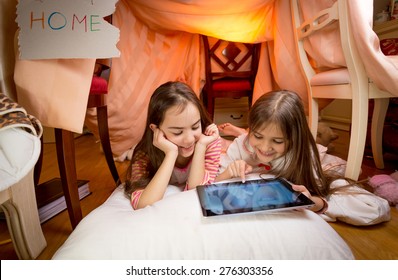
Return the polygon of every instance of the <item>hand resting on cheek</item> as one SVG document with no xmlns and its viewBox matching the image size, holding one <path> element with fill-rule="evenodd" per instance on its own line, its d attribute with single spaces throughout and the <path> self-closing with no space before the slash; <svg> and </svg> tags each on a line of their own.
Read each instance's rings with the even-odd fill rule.
<svg viewBox="0 0 398 280">
<path fill-rule="evenodd" d="M 150 124 L 150 128 L 153 132 L 153 145 L 164 152 L 166 154 L 169 152 L 178 152 L 178 146 L 173 143 L 167 139 L 163 131 L 153 124 Z"/>
<path fill-rule="evenodd" d="M 198 143 L 199 143 L 207 147 L 207 145 L 208 145 L 214 141 L 219 138 L 219 131 L 217 125 L 213 123 L 206 127 L 205 131 L 204 132 L 200 137 Z"/>
</svg>

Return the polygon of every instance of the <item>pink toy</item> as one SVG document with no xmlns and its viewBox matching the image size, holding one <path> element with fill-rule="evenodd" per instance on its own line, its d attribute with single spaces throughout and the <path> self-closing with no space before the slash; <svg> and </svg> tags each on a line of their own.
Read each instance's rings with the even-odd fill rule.
<svg viewBox="0 0 398 280">
<path fill-rule="evenodd" d="M 398 171 L 393 172 L 395 173 L 390 174 L 390 175 L 394 180 L 398 182 Z"/>
<path fill-rule="evenodd" d="M 398 181 L 394 179 L 398 179 L 398 172 L 394 172 L 391 176 L 386 174 L 376 175 L 370 178 L 369 183 L 369 184 L 374 190 L 374 194 L 379 196 L 387 200 L 391 206 L 397 205 L 398 203 Z"/>
</svg>

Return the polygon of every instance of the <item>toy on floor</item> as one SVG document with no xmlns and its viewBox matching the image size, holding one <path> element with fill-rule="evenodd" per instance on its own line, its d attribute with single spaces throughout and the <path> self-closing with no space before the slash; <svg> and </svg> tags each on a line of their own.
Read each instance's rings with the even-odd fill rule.
<svg viewBox="0 0 398 280">
<path fill-rule="evenodd" d="M 398 203 L 398 170 L 390 175 L 384 174 L 376 175 L 370 178 L 369 183 L 369 184 L 374 190 L 374 194 L 379 196 L 387 200 L 391 206 L 397 205 Z"/>
<path fill-rule="evenodd" d="M 325 123 L 323 122 L 319 122 L 317 132 L 316 143 L 320 144 L 328 148 L 327 152 L 330 153 L 334 151 L 335 147 L 333 143 L 332 142 L 337 139 L 338 139 L 338 135 Z"/>
</svg>

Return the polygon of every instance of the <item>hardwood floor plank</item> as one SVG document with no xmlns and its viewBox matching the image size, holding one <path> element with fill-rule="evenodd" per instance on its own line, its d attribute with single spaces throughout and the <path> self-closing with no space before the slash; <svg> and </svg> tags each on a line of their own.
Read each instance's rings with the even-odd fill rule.
<svg viewBox="0 0 398 280">
<path fill-rule="evenodd" d="M 391 221 L 371 226 L 357 227 L 342 222 L 330 223 L 331 226 L 340 234 L 350 247 L 352 250 L 356 259 L 361 260 L 398 260 L 398 244 L 397 240 L 398 234 L 398 211 L 395 207 L 391 207 Z"/>
</svg>

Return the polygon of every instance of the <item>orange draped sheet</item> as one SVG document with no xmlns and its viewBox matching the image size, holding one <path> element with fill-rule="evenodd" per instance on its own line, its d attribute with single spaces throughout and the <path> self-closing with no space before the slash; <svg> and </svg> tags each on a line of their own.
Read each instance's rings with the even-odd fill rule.
<svg viewBox="0 0 398 280">
<path fill-rule="evenodd" d="M 244 1 L 224 0 L 193 0 L 189 1 L 167 0 L 119 0 L 113 18 L 113 23 L 120 28 L 120 39 L 118 46 L 122 55 L 118 58 L 113 58 L 108 100 L 109 125 L 112 148 L 116 155 L 121 155 L 136 145 L 140 138 L 144 128 L 149 97 L 157 86 L 169 80 L 181 80 L 187 82 L 199 94 L 204 82 L 204 68 L 198 33 L 230 40 L 249 42 L 263 42 L 259 68 L 255 85 L 254 100 L 276 86 L 295 91 L 308 103 L 306 89 L 297 61 L 293 38 L 289 1 L 285 0 L 248 0 Z M 17 61 L 15 70 L 18 98 L 21 104 L 41 120 L 45 126 L 59 127 L 79 132 L 82 128 L 93 64 L 92 60 L 67 61 L 57 60 L 46 61 Z M 373 6 L 373 0 L 350 1 L 349 9 L 355 38 L 360 44 L 360 52 L 364 60 L 366 71 L 377 86 L 398 96 L 398 62 L 396 57 L 385 57 L 379 49 L 379 41 L 371 26 Z M 330 33 L 312 41 L 307 47 L 309 52 L 318 62 L 319 67 L 339 67 L 344 64 L 339 46 L 338 32 L 335 27 Z M 335 0 L 303 0 L 306 16 L 311 16 L 321 9 L 332 5 Z M 86 117 L 87 124 L 93 132 L 97 133 L 95 113 L 90 111 Z"/>
<path fill-rule="evenodd" d="M 398 96 L 398 56 L 385 56 L 380 49 L 380 43 L 376 33 L 372 30 L 373 8 L 373 0 L 362 0 L 360 1 L 348 1 L 350 17 L 350 21 L 354 30 L 353 35 L 358 44 L 361 57 L 364 57 L 363 62 L 367 73 L 377 87 L 391 93 L 395 96 Z"/>
<path fill-rule="evenodd" d="M 271 21 L 273 1 L 240 1 L 238 6 L 230 5 L 230 1 L 190 1 L 189 5 L 182 4 L 178 1 L 142 1 L 120 0 L 113 17 L 113 22 L 120 30 L 120 39 L 118 46 L 121 52 L 120 58 L 113 58 L 112 63 L 108 101 L 109 127 L 113 152 L 117 155 L 123 154 L 127 150 L 132 148 L 139 140 L 144 129 L 148 104 L 150 96 L 156 87 L 169 80 L 177 80 L 184 81 L 191 85 L 198 95 L 204 83 L 204 63 L 199 33 L 231 40 L 253 42 L 261 42 L 271 38 L 270 25 L 265 23 L 267 18 Z M 257 95 L 271 89 L 271 72 L 267 62 L 268 56 L 266 50 L 262 59 L 263 63 L 259 71 L 265 77 L 256 82 Z M 94 112 L 90 112 L 87 122 L 88 126 L 96 133 L 95 119 Z"/>
</svg>

